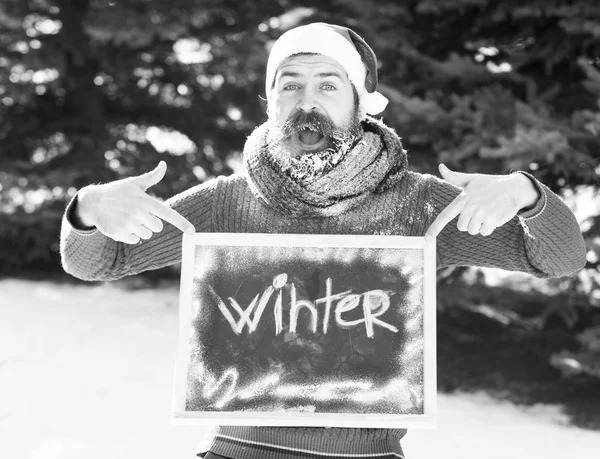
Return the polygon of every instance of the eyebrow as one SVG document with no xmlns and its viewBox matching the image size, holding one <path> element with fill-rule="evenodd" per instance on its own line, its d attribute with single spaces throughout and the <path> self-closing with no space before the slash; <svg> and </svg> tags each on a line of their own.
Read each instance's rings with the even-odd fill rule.
<svg viewBox="0 0 600 459">
<path fill-rule="evenodd" d="M 318 77 L 325 78 L 333 76 L 339 78 L 339 79 L 343 79 L 341 75 L 337 72 L 321 72 L 323 73 L 318 73 L 316 76 Z"/>
<path fill-rule="evenodd" d="M 343 79 L 341 75 L 337 72 L 322 72 L 317 74 L 314 76 L 321 78 L 327 78 L 332 76 L 341 79 Z M 303 76 L 303 75 L 297 72 L 288 71 L 284 71 L 280 74 L 279 78 L 288 77 L 295 78 L 299 78 Z"/>
</svg>

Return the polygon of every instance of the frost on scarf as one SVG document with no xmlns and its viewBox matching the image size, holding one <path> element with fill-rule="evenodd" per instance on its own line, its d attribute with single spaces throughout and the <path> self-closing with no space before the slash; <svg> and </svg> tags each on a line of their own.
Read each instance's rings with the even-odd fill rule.
<svg viewBox="0 0 600 459">
<path fill-rule="evenodd" d="M 291 158 L 289 165 L 284 171 L 293 179 L 299 182 L 311 182 L 330 171 L 341 161 L 347 150 L 329 148 L 323 151 L 312 153 L 307 153 L 295 158 Z"/>
</svg>

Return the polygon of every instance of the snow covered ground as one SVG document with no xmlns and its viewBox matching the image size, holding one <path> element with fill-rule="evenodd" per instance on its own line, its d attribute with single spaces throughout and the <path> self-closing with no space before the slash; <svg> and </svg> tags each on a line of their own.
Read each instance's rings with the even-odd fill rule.
<svg viewBox="0 0 600 459">
<path fill-rule="evenodd" d="M 174 287 L 151 290 L 124 290 L 119 283 L 95 284 L 77 286 L 17 280 L 2 280 L 0 284 L 0 458 L 21 459 L 192 459 L 205 430 L 201 427 L 170 425 L 171 396 L 177 332 L 178 290 Z M 567 426 L 559 407 L 545 406 L 523 408 L 493 400 L 483 394 L 440 395 L 438 401 L 438 427 L 433 430 L 411 430 L 403 443 L 408 459 L 427 458 L 460 459 L 500 458 L 589 459 L 600 457 L 600 433 Z"/>
</svg>

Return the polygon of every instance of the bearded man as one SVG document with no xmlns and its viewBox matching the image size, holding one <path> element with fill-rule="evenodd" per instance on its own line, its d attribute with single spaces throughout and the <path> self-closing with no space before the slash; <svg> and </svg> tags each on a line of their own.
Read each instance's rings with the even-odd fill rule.
<svg viewBox="0 0 600 459">
<path fill-rule="evenodd" d="M 437 237 L 437 268 L 453 265 L 488 266 L 526 272 L 542 277 L 564 276 L 583 268 L 586 258 L 584 242 L 574 215 L 555 194 L 528 174 L 492 175 L 456 173 L 443 167 L 439 168 L 445 180 L 407 170 L 407 155 L 395 131 L 371 116 L 383 112 L 388 100 L 377 91 L 377 61 L 368 44 L 350 29 L 317 22 L 288 31 L 275 43 L 269 57 L 266 75 L 268 121 L 249 135 L 244 150 L 245 174 L 217 178 L 195 187 L 163 203 L 147 195 L 144 190 L 162 180 L 167 166 L 163 162 L 152 172 L 111 183 L 82 188 L 67 208 L 61 230 L 61 251 L 64 270 L 84 280 L 110 280 L 173 264 L 181 260 L 181 231 L 264 233 L 370 234 Z M 406 431 L 402 429 L 318 428 L 225 426 L 216 429 L 201 454 L 211 458 L 222 456 L 236 459 L 295 458 L 403 458 L 400 442 Z M 456 224 L 448 225 L 457 216 Z"/>
</svg>

